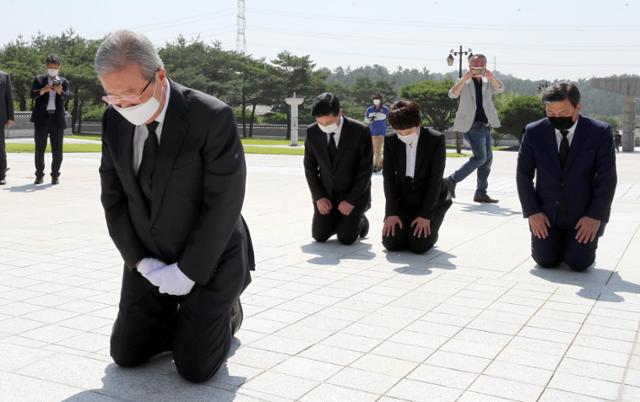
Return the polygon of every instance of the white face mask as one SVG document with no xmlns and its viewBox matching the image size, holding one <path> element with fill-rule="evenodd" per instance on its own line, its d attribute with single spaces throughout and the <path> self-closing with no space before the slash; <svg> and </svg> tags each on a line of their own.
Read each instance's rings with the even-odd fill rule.
<svg viewBox="0 0 640 402">
<path fill-rule="evenodd" d="M 397 135 L 399 139 L 403 142 L 408 145 L 412 145 L 417 141 L 418 137 L 418 130 L 417 130 L 411 134 L 407 135 L 401 135 L 396 132 Z"/>
<path fill-rule="evenodd" d="M 146 123 L 156 112 L 160 106 L 160 102 L 155 97 L 158 80 L 156 80 L 156 84 L 154 87 L 154 92 L 151 98 L 146 102 L 127 108 L 122 108 L 116 105 L 113 105 L 114 109 L 116 110 L 131 123 L 137 126 Z"/>
<path fill-rule="evenodd" d="M 325 133 L 329 134 L 332 133 L 336 132 L 338 129 L 338 125 L 335 123 L 330 124 L 325 126 L 319 123 L 318 124 L 319 128 Z"/>
<path fill-rule="evenodd" d="M 47 69 L 48 76 L 51 77 L 56 77 L 58 75 L 59 71 L 59 69 Z"/>
<path fill-rule="evenodd" d="M 375 106 L 379 106 L 381 103 L 380 99 L 375 99 L 374 98 L 373 103 Z"/>
</svg>

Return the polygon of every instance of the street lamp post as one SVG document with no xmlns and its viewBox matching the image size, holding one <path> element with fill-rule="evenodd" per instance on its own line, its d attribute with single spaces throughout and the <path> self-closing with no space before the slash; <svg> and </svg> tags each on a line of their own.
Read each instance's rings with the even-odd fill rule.
<svg viewBox="0 0 640 402">
<path fill-rule="evenodd" d="M 549 81 L 545 80 L 541 81 L 540 81 L 538 85 L 538 91 L 542 91 L 546 89 L 551 84 Z"/>
<path fill-rule="evenodd" d="M 446 59 L 449 66 L 453 66 L 455 60 L 455 56 L 459 56 L 459 70 L 458 79 L 462 78 L 462 56 L 465 55 L 469 58 L 473 55 L 472 51 L 470 48 L 464 52 L 461 44 L 458 51 L 450 50 L 450 53 Z M 461 154 L 462 140 L 461 133 L 456 132 L 456 150 L 458 154 Z"/>
<path fill-rule="evenodd" d="M 455 60 L 455 56 L 459 56 L 459 73 L 458 78 L 462 78 L 462 56 L 465 55 L 469 58 L 473 56 L 472 50 L 470 49 L 463 51 L 463 48 L 461 44 L 459 47 L 459 51 L 455 51 L 451 48 L 450 53 L 447 59 L 447 65 L 452 66 Z"/>
</svg>

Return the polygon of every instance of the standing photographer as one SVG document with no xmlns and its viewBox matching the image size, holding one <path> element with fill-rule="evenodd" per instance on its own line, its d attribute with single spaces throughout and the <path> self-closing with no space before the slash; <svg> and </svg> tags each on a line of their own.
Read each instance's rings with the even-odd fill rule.
<svg viewBox="0 0 640 402">
<path fill-rule="evenodd" d="M 34 124 L 35 128 L 34 138 L 35 142 L 35 184 L 41 184 L 43 180 L 45 164 L 44 157 L 48 136 L 50 140 L 52 153 L 51 176 L 51 185 L 59 184 L 60 169 L 63 157 L 63 134 L 66 127 L 64 103 L 68 95 L 69 81 L 59 76 L 60 60 L 56 54 L 50 54 L 46 60 L 46 74 L 36 76 L 32 85 L 31 97 L 36 101 L 32 113 L 31 120 Z"/>
<path fill-rule="evenodd" d="M 456 184 L 464 179 L 477 169 L 477 185 L 473 201 L 483 203 L 495 203 L 499 201 L 487 196 L 488 178 L 490 173 L 492 160 L 492 145 L 490 129 L 500 127 L 500 123 L 492 99 L 492 95 L 503 92 L 504 84 L 494 76 L 492 72 L 486 69 L 487 59 L 483 54 L 475 54 L 469 60 L 470 70 L 449 90 L 449 98 L 461 98 L 454 122 L 453 131 L 464 133 L 465 139 L 470 143 L 473 155 L 465 164 L 445 180 L 454 199 Z"/>
</svg>

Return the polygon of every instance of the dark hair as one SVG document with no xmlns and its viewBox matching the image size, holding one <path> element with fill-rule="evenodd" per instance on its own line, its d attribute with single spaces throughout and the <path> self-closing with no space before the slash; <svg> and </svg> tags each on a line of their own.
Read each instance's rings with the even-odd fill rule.
<svg viewBox="0 0 640 402">
<path fill-rule="evenodd" d="M 53 64 L 60 65 L 60 59 L 58 55 L 54 54 L 49 54 L 46 59 L 46 64 Z"/>
<path fill-rule="evenodd" d="M 558 82 L 551 85 L 546 88 L 543 93 L 542 98 L 543 103 L 555 102 L 559 101 L 563 101 L 568 99 L 572 106 L 576 107 L 580 102 L 581 97 L 579 89 L 576 85 L 569 81 L 565 81 L 561 82 Z"/>
<path fill-rule="evenodd" d="M 377 93 L 373 95 L 372 98 L 373 99 L 380 99 L 382 101 L 383 98 L 381 94 L 379 93 Z"/>
<path fill-rule="evenodd" d="M 314 99 L 312 107 L 311 113 L 313 117 L 319 117 L 323 116 L 330 115 L 336 116 L 340 114 L 340 105 L 338 97 L 331 93 L 326 92 L 319 95 Z"/>
<path fill-rule="evenodd" d="M 388 117 L 389 122 L 392 127 L 397 130 L 401 130 L 419 126 L 421 125 L 421 108 L 419 103 L 412 101 L 400 100 L 391 105 Z"/>
</svg>

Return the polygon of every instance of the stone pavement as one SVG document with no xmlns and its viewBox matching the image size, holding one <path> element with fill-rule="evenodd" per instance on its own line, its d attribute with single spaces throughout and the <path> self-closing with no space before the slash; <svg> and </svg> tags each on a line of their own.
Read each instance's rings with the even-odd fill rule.
<svg viewBox="0 0 640 402">
<path fill-rule="evenodd" d="M 584 273 L 538 269 L 529 256 L 529 234 L 515 193 L 515 153 L 497 152 L 489 192 L 502 200 L 497 206 L 472 204 L 473 176 L 459 185 L 458 196 L 444 223 L 437 248 L 423 256 L 384 252 L 379 241 L 384 207 L 381 175 L 374 175 L 370 237 L 350 248 L 336 243 L 316 244 L 310 239 L 311 202 L 301 168 L 301 156 L 247 155 L 249 174 L 244 214 L 252 230 L 258 263 L 253 282 L 244 295 L 245 321 L 235 340 L 233 354 L 214 379 L 200 386 L 180 380 L 167 353 L 136 369 L 121 369 L 112 363 L 108 350 L 110 330 L 117 310 L 122 262 L 107 234 L 99 202 L 98 154 L 66 154 L 60 186 L 33 186 L 32 154 L 9 154 L 9 183 L 0 189 L 0 401 L 234 401 L 397 401 L 401 400 L 450 401 L 553 401 L 640 400 L 640 349 L 637 344 L 640 307 L 640 153 L 618 155 L 620 179 L 610 224 L 601 240 L 595 267 Z M 447 173 L 463 163 L 463 159 L 448 159 Z"/>
</svg>

